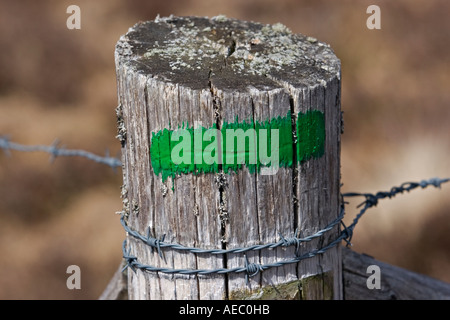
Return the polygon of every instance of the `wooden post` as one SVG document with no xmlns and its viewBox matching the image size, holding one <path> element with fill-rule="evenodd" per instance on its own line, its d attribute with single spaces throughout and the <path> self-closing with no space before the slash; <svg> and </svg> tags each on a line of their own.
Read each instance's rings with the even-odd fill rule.
<svg viewBox="0 0 450 320">
<path fill-rule="evenodd" d="M 169 248 L 156 249 L 155 240 L 165 235 L 163 242 L 204 249 L 231 249 L 278 242 L 282 239 L 309 236 L 328 226 L 340 214 L 340 145 L 341 123 L 340 100 L 340 63 L 329 46 L 313 38 L 295 34 L 281 24 L 267 25 L 230 19 L 223 16 L 208 18 L 174 16 L 136 24 L 118 41 L 115 54 L 119 101 L 119 136 L 122 142 L 124 212 L 127 225 L 140 234 L 153 236 L 153 248 L 130 234 L 127 238 L 127 248 L 140 264 L 161 268 L 159 272 L 128 268 L 129 299 L 342 299 L 342 273 L 340 248 L 336 245 L 325 252 L 299 262 L 274 267 L 258 272 L 258 267 L 294 259 L 297 249 L 295 245 L 224 254 L 195 253 Z M 252 166 L 249 157 L 241 168 L 226 161 L 232 146 L 225 144 L 233 138 L 209 139 L 198 147 L 196 133 L 209 128 L 225 134 L 227 128 L 255 129 L 258 162 Z M 182 129 L 194 135 L 192 150 L 184 149 L 179 155 L 192 157 L 195 163 L 177 166 L 171 158 L 175 149 L 174 134 Z M 299 245 L 297 256 L 325 247 L 339 236 L 339 224 L 321 236 Z M 279 164 L 272 157 L 270 165 L 261 160 L 262 152 L 260 143 L 264 137 L 257 128 L 267 128 L 272 140 L 279 144 L 279 149 L 270 149 L 272 156 L 279 150 Z M 256 268 L 241 272 L 202 274 L 165 273 L 162 269 L 205 270 L 242 268 L 250 265 Z M 213 154 L 220 160 L 210 164 L 195 160 L 212 140 L 220 145 Z M 245 150 L 233 149 L 235 159 L 244 154 L 250 157 L 252 135 L 248 135 Z"/>
</svg>

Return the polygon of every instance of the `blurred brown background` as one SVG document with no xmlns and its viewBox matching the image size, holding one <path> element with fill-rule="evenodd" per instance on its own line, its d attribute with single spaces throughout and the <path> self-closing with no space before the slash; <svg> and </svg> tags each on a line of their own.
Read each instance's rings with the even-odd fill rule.
<svg viewBox="0 0 450 320">
<path fill-rule="evenodd" d="M 209 0 L 159 1 L 140 0 L 62 1 L 0 0 L 0 135 L 9 135 L 12 141 L 27 144 L 51 144 L 57 137 L 69 148 L 86 150 L 102 154 L 107 148 L 115 156 L 121 148 L 116 138 L 115 109 L 117 100 L 114 58 L 114 46 L 119 37 L 138 21 L 154 19 L 157 14 L 212 16 L 223 14 L 230 17 L 267 23 L 281 22 L 295 32 L 315 37 L 330 44 L 342 62 L 342 106 L 345 118 L 345 132 L 342 138 L 342 191 L 376 192 L 407 181 L 450 176 L 450 118 L 449 21 L 450 2 L 434 0 L 360 1 L 236 0 L 214 1 Z M 13 151 L 10 158 L 0 151 L 0 299 L 97 299 L 121 261 L 121 244 L 125 236 L 115 212 L 121 210 L 120 189 L 122 179 L 120 169 L 116 174 L 108 167 L 79 158 L 59 158 L 51 165 L 47 154 L 37 153 L 25 154 Z M 416 190 L 379 203 L 378 207 L 370 210 L 357 227 L 353 238 L 354 250 L 367 253 L 380 260 L 450 282 L 450 184 L 440 189 Z M 71 3 L 81 7 L 81 30 L 68 30 L 66 9 Z M 81 267 L 81 290 L 68 290 L 66 269 L 71 263 Z M 381 7 L 381 30 L 368 30 L 366 9 L 372 3 Z M 356 213 L 355 207 L 361 198 L 348 204 L 346 221 L 350 221 Z"/>
</svg>

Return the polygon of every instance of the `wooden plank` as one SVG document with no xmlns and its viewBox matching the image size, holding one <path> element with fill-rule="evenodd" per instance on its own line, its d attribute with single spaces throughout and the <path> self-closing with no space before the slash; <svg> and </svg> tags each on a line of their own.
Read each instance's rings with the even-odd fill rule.
<svg viewBox="0 0 450 320">
<path fill-rule="evenodd" d="M 358 253 L 348 248 L 342 248 L 343 256 L 343 262 L 344 296 L 346 300 L 450 300 L 450 284 L 435 279 L 427 276 L 381 262 L 367 255 Z M 367 281 L 372 272 L 367 273 L 367 268 L 372 265 L 377 265 L 380 269 L 380 273 L 381 289 L 369 289 L 367 285 Z"/>
</svg>

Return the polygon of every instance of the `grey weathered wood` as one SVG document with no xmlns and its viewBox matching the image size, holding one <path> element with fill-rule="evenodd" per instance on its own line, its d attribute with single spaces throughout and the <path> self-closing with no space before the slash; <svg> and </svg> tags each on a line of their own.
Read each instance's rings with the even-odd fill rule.
<svg viewBox="0 0 450 320">
<path fill-rule="evenodd" d="M 123 141 L 124 205 L 130 227 L 145 235 L 148 226 L 154 237 L 166 236 L 165 241 L 203 248 L 234 248 L 279 241 L 279 233 L 291 237 L 298 228 L 303 236 L 319 231 L 339 215 L 340 141 L 340 63 L 328 46 L 314 39 L 294 34 L 280 24 L 270 26 L 230 19 L 220 16 L 211 19 L 194 17 L 172 17 L 136 24 L 118 41 L 115 52 L 121 128 L 125 128 L 127 139 Z M 151 134 L 165 128 L 175 129 L 184 123 L 192 125 L 199 120 L 205 128 L 215 124 L 220 128 L 224 122 L 243 121 L 263 121 L 292 112 L 293 122 L 297 113 L 320 109 L 325 114 L 326 124 L 325 155 L 318 159 L 311 159 L 292 168 L 280 168 L 274 176 L 251 173 L 247 168 L 228 174 L 180 175 L 163 183 L 161 177 L 154 174 L 149 157 Z M 244 273 L 207 276 L 169 275 L 161 273 L 129 272 L 129 299 L 218 299 L 257 296 L 268 288 L 281 287 L 291 290 L 283 297 L 329 298 L 342 299 L 342 272 L 339 246 L 324 254 L 298 263 L 267 270 L 251 278 L 247 286 Z M 128 236 L 131 252 L 144 264 L 169 268 L 208 269 L 242 267 L 245 263 L 243 254 L 229 254 L 225 257 L 164 250 L 165 259 L 161 259 L 144 244 Z M 249 262 L 264 264 L 293 258 L 294 248 L 247 252 Z M 335 239 L 339 231 L 337 226 L 325 236 L 302 246 L 300 253 L 319 248 Z M 291 291 L 300 287 L 297 282 L 303 282 L 309 293 Z"/>
<path fill-rule="evenodd" d="M 450 299 L 450 284 L 437 280 L 433 278 L 381 262 L 369 256 L 355 252 L 347 248 L 343 248 L 343 266 L 344 288 L 344 298 L 347 300 L 391 300 L 395 299 L 404 300 L 446 300 Z M 367 280 L 371 273 L 367 274 L 367 268 L 371 265 L 376 265 L 380 267 L 381 283 L 381 289 L 368 289 L 367 284 Z"/>
<path fill-rule="evenodd" d="M 128 286 L 127 275 L 122 270 L 125 264 L 121 263 L 118 269 L 114 274 L 107 286 L 102 293 L 99 298 L 99 300 L 128 300 Z"/>
</svg>

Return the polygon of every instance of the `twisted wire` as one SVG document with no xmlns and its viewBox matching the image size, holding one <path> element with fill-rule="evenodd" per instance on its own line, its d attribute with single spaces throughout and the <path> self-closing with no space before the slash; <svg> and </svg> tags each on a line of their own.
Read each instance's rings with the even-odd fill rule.
<svg viewBox="0 0 450 320">
<path fill-rule="evenodd" d="M 122 211 L 120 221 L 124 229 L 128 234 L 152 247 L 157 249 L 160 256 L 161 256 L 161 248 L 170 248 L 176 250 L 189 252 L 199 254 L 210 254 L 215 255 L 235 253 L 244 253 L 250 251 L 259 251 L 265 249 L 273 249 L 281 246 L 286 247 L 295 245 L 297 248 L 301 243 L 310 241 L 321 236 L 332 229 L 341 222 L 344 215 L 344 209 L 342 206 L 340 213 L 340 215 L 327 226 L 313 234 L 302 238 L 292 237 L 284 237 L 279 232 L 280 238 L 278 242 L 256 245 L 245 247 L 240 247 L 229 249 L 205 249 L 194 247 L 189 247 L 176 243 L 171 243 L 163 242 L 165 234 L 162 239 L 151 238 L 149 229 L 147 229 L 147 236 L 144 236 L 137 231 L 130 228 L 126 223 L 124 214 Z"/>
<path fill-rule="evenodd" d="M 58 147 L 59 143 L 60 142 L 56 141 L 50 145 L 24 145 L 12 142 L 10 142 L 8 138 L 4 136 L 0 136 L 0 149 L 3 149 L 7 155 L 10 155 L 10 150 L 13 150 L 23 152 L 42 152 L 47 153 L 51 155 L 51 161 L 55 160 L 58 157 L 64 156 L 67 157 L 82 157 L 101 164 L 104 164 L 114 169 L 122 166 L 121 162 L 118 158 L 110 157 L 108 153 L 103 157 L 84 150 L 79 150 L 67 149 L 62 146 Z"/>
</svg>

